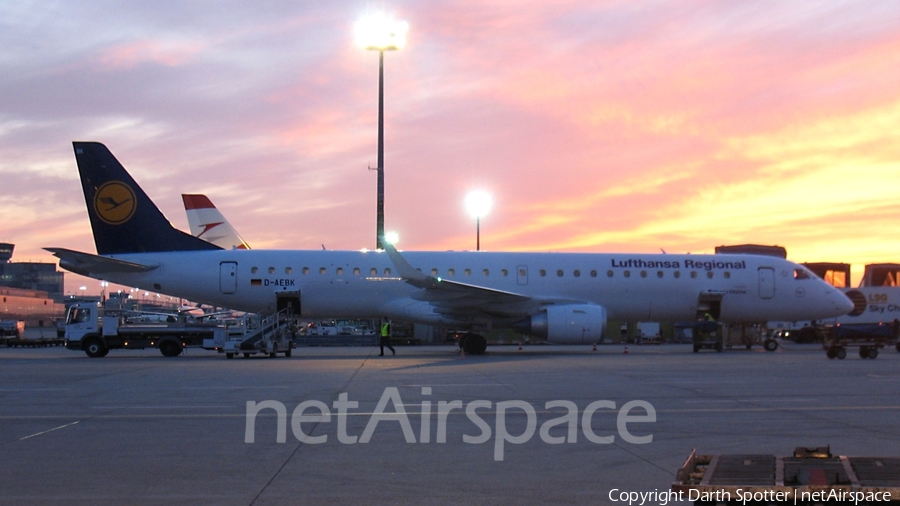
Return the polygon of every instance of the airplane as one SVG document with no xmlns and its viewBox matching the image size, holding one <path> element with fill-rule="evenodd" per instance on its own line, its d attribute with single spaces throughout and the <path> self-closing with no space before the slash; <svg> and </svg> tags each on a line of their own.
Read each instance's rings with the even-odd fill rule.
<svg viewBox="0 0 900 506">
<path fill-rule="evenodd" d="M 192 235 L 207 241 L 225 249 L 250 249 L 249 245 L 244 241 L 238 233 L 206 195 L 198 194 L 182 194 L 183 203 Z"/>
<path fill-rule="evenodd" d="M 602 340 L 608 319 L 623 321 L 687 321 L 708 313 L 722 323 L 817 320 L 847 314 L 854 306 L 847 297 L 800 265 L 777 257 L 742 254 L 555 253 L 520 252 L 400 252 L 387 243 L 384 250 L 370 251 L 224 249 L 174 228 L 104 144 L 93 142 L 72 142 L 97 252 L 93 254 L 55 247 L 45 248 L 60 259 L 60 267 L 76 273 L 128 286 L 134 286 L 211 305 L 249 312 L 272 311 L 290 307 L 303 318 L 341 317 L 383 318 L 473 330 L 462 345 L 467 354 L 482 354 L 487 346 L 480 332 L 503 327 L 563 344 L 596 344 Z M 100 204 L 109 198 L 125 203 L 111 210 Z"/>
</svg>

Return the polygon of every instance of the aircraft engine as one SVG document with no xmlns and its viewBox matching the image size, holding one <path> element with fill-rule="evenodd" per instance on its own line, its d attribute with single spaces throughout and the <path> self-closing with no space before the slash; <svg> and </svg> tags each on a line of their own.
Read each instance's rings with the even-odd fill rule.
<svg viewBox="0 0 900 506">
<path fill-rule="evenodd" d="M 607 312 L 602 306 L 586 304 L 548 305 L 544 311 L 517 324 L 514 328 L 519 331 L 540 337 L 546 338 L 549 342 L 561 344 L 588 344 L 600 342 L 604 335 L 607 322 Z"/>
</svg>

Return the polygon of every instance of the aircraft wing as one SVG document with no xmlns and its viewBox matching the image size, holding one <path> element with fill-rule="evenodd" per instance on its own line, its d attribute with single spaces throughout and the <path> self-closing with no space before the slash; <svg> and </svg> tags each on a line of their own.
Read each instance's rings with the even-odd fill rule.
<svg viewBox="0 0 900 506">
<path fill-rule="evenodd" d="M 405 282 L 422 290 L 412 293 L 412 299 L 428 302 L 438 312 L 455 319 L 466 320 L 480 316 L 499 318 L 510 318 L 526 316 L 535 313 L 541 305 L 541 301 L 529 296 L 444 279 L 426 274 L 415 268 L 389 243 L 383 247 Z"/>
<path fill-rule="evenodd" d="M 61 248 L 43 248 L 60 259 L 60 267 L 75 273 L 87 276 L 100 275 L 108 273 L 131 273 L 144 272 L 156 269 L 159 265 L 145 265 L 97 255 Z"/>
</svg>

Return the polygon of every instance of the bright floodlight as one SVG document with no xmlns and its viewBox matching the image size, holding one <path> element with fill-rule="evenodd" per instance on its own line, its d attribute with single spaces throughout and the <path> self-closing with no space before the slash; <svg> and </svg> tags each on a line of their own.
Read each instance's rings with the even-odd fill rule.
<svg viewBox="0 0 900 506">
<path fill-rule="evenodd" d="M 357 22 L 355 28 L 356 42 L 359 46 L 369 50 L 399 50 L 406 44 L 406 34 L 409 28 L 408 23 L 390 18 L 383 13 L 369 14 Z"/>
<path fill-rule="evenodd" d="M 468 194 L 465 200 L 465 206 L 470 215 L 476 218 L 484 217 L 490 210 L 492 206 L 492 196 L 486 192 L 478 190 L 480 191 L 474 191 Z"/>
<path fill-rule="evenodd" d="M 391 231 L 386 233 L 384 238 L 386 242 L 392 245 L 396 245 L 399 241 L 399 236 L 397 232 L 396 232 Z"/>
</svg>

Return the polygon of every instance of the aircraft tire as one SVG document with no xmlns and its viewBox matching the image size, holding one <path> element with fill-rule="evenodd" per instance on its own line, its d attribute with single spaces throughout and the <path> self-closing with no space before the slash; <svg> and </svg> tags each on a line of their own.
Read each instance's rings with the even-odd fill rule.
<svg viewBox="0 0 900 506">
<path fill-rule="evenodd" d="M 869 347 L 865 346 L 861 346 L 859 350 L 859 354 L 860 358 L 867 358 L 869 354 Z"/>
<path fill-rule="evenodd" d="M 769 339 L 764 342 L 764 347 L 766 351 L 768 351 L 772 352 L 778 349 L 778 342 L 773 339 Z"/>
<path fill-rule="evenodd" d="M 829 347 L 826 353 L 826 354 L 829 359 L 832 359 L 836 358 L 837 354 L 837 348 L 833 347 Z"/>
<path fill-rule="evenodd" d="M 108 352 L 107 348 L 102 341 L 98 338 L 91 338 L 86 344 L 84 350 L 89 357 L 94 358 L 100 358 L 105 356 Z"/>
<path fill-rule="evenodd" d="M 878 358 L 877 357 L 879 353 L 877 348 L 875 347 L 871 347 L 868 352 L 867 358 L 872 359 Z"/>
<path fill-rule="evenodd" d="M 846 358 L 846 350 L 843 348 L 838 348 L 836 352 L 836 357 L 840 360 L 842 360 Z"/>
</svg>

